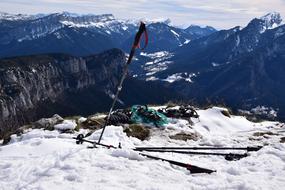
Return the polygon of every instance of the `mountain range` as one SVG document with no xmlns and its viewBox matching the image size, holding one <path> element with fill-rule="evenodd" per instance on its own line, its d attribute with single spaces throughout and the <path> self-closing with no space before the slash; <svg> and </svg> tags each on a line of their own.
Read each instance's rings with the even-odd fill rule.
<svg viewBox="0 0 285 190">
<path fill-rule="evenodd" d="M 285 94 L 284 88 L 285 56 L 285 26 L 279 13 L 270 13 L 260 18 L 256 18 L 249 22 L 249 24 L 243 28 L 237 27 L 227 30 L 222 30 L 193 41 L 168 53 L 170 58 L 159 61 L 155 65 L 164 65 L 164 68 L 151 73 L 145 73 L 144 78 L 151 80 L 164 81 L 168 82 L 175 90 L 184 94 L 187 98 L 201 102 L 208 100 L 215 101 L 222 101 L 232 107 L 247 109 L 260 105 L 264 105 L 279 110 L 279 116 L 284 119 L 285 102 L 283 98 Z M 152 61 L 150 63 L 156 62 Z"/>
<path fill-rule="evenodd" d="M 137 29 L 139 25 L 139 21 L 116 19 L 112 14 L 96 15 L 80 15 L 65 12 L 45 15 L 40 14 L 36 15 L 13 15 L 6 13 L 0 13 L 0 57 L 4 57 L 26 55 L 44 53 L 64 53 L 79 56 L 84 56 L 104 51 L 113 48 L 119 48 L 128 51 Z M 165 49 L 170 50 L 174 49 L 190 41 L 216 31 L 214 28 L 210 27 L 203 28 L 198 26 L 193 26 L 186 29 L 177 28 L 169 25 L 169 20 L 157 22 L 151 21 L 147 21 L 150 40 L 150 45 L 146 52 L 152 52 Z"/>
</svg>

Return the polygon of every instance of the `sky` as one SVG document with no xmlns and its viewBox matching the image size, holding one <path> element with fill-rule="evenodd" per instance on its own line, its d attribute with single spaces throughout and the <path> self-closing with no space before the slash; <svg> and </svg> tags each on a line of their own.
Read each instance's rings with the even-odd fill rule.
<svg viewBox="0 0 285 190">
<path fill-rule="evenodd" d="M 253 18 L 262 16 L 269 12 L 277 11 L 285 18 L 285 0 L 0 0 L 0 12 L 33 14 L 40 13 L 51 13 L 67 11 L 70 12 L 84 14 L 101 14 L 112 13 L 116 18 L 127 19 L 165 19 L 169 18 L 175 26 L 185 27 L 193 24 L 205 26 L 206 25 L 212 26 L 218 29 L 227 29 L 236 26 L 244 26 Z"/>
</svg>

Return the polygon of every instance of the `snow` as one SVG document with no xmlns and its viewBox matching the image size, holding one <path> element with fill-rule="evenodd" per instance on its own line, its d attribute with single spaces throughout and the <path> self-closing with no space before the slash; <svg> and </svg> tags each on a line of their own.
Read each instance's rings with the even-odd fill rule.
<svg viewBox="0 0 285 190">
<path fill-rule="evenodd" d="M 240 37 L 241 36 L 237 35 L 236 43 L 236 47 L 238 47 L 240 43 Z"/>
<path fill-rule="evenodd" d="M 79 122 L 80 124 L 86 121 L 88 119 L 84 117 L 80 117 L 78 120 L 78 124 Z"/>
<path fill-rule="evenodd" d="M 212 66 L 215 67 L 217 67 L 221 65 L 214 62 L 212 62 Z"/>
<path fill-rule="evenodd" d="M 149 25 L 153 23 L 164 23 L 168 25 L 171 25 L 171 20 L 168 18 L 155 18 L 151 19 L 147 18 L 142 18 L 138 20 L 145 22 L 144 23 L 148 25 Z M 138 21 L 133 21 L 133 23 L 138 23 Z"/>
<path fill-rule="evenodd" d="M 167 57 L 165 56 L 169 56 L 170 53 L 166 51 L 158 51 L 160 52 L 150 53 L 148 54 L 144 52 L 141 52 L 140 55 L 147 57 L 149 57 L 153 59 Z"/>
<path fill-rule="evenodd" d="M 262 106 L 258 106 L 256 107 L 251 109 L 251 111 L 253 114 L 262 115 L 268 115 L 269 117 L 276 118 L 277 116 L 278 111 L 277 111 L 270 107 Z"/>
<path fill-rule="evenodd" d="M 159 80 L 159 79 L 153 76 L 146 78 L 146 81 L 154 81 Z"/>
<path fill-rule="evenodd" d="M 172 83 L 176 81 L 184 80 L 184 81 L 192 83 L 193 82 L 192 79 L 194 77 L 196 77 L 196 74 L 192 73 L 188 74 L 189 73 L 174 73 L 176 74 L 169 75 L 166 79 L 162 79 L 162 81 L 166 81 L 167 82 Z"/>
<path fill-rule="evenodd" d="M 128 28 L 127 26 L 123 26 L 122 28 L 125 32 Z"/>
<path fill-rule="evenodd" d="M 24 14 L 11 14 L 3 12 L 0 12 L 0 20 L 6 20 L 13 21 L 22 20 L 26 20 L 34 18 L 37 18 L 37 16 L 35 16 Z"/>
<path fill-rule="evenodd" d="M 263 27 L 260 31 L 260 33 L 263 33 L 267 30 L 273 29 L 281 25 L 282 23 L 282 19 L 280 13 L 274 12 L 273 12 L 266 14 L 267 15 L 261 17 L 260 19 L 264 22 L 264 26 Z"/>
<path fill-rule="evenodd" d="M 96 28 L 100 30 L 100 31 L 109 35 L 113 32 L 122 34 L 122 31 L 126 31 L 128 30 L 130 25 L 136 26 L 138 24 L 130 24 L 128 21 L 124 20 L 115 19 L 114 15 L 108 14 L 104 14 L 102 15 L 82 15 L 82 16 L 75 19 L 69 18 L 68 19 L 64 18 L 60 20 L 61 24 L 71 27 L 78 28 Z"/>
<path fill-rule="evenodd" d="M 61 39 L 62 37 L 60 33 L 59 32 L 55 32 L 54 35 L 55 35 L 57 39 Z"/>
<path fill-rule="evenodd" d="M 192 40 L 186 39 L 184 43 L 185 44 L 187 44 Z"/>
<path fill-rule="evenodd" d="M 152 62 L 148 62 L 144 64 L 146 65 L 151 65 L 155 62 L 150 61 Z"/>
<path fill-rule="evenodd" d="M 67 26 L 79 28 L 83 27 L 84 28 L 92 27 L 103 28 L 105 27 L 105 23 L 101 22 L 94 22 L 80 23 L 82 22 L 77 23 L 72 21 L 60 21 L 62 24 Z"/>
<path fill-rule="evenodd" d="M 61 35 L 57 32 L 55 32 L 63 27 L 61 26 L 56 26 L 58 27 L 54 27 L 48 28 L 48 27 L 42 30 L 41 30 L 38 28 L 34 29 L 36 30 L 31 30 L 30 33 L 32 34 L 28 35 L 24 34 L 17 39 L 18 42 L 21 42 L 25 40 L 30 40 L 39 38 L 48 35 L 46 34 L 50 34 L 54 33 L 54 34 L 59 40 L 61 37 Z"/>
<path fill-rule="evenodd" d="M 193 119 L 194 125 L 190 126 L 186 120 L 174 119 L 162 129 L 153 129 L 150 139 L 143 141 L 127 136 L 123 131 L 123 127 L 117 126 L 107 126 L 103 137 L 102 142 L 116 146 L 121 142 L 123 149 L 110 149 L 99 147 L 95 149 L 86 149 L 90 144 L 77 145 L 72 137 L 80 133 L 86 134 L 89 130 L 82 130 L 74 134 L 62 133 L 56 130 L 50 131 L 39 129 L 30 130 L 20 136 L 12 135 L 12 140 L 8 145 L 0 147 L 0 189 L 10 190 L 19 189 L 27 190 L 36 189 L 52 189 L 56 190 L 83 189 L 159 189 L 240 189 L 271 189 L 282 190 L 285 184 L 285 144 L 280 142 L 280 137 L 285 136 L 284 123 L 272 122 L 253 123 L 240 116 L 226 117 L 220 112 L 226 108 L 215 107 L 203 110 L 198 110 L 199 119 Z M 217 172 L 210 174 L 191 174 L 185 169 L 161 161 L 148 159 L 131 150 L 137 146 L 211 146 L 250 146 L 265 145 L 259 152 L 252 152 L 249 156 L 238 161 L 226 161 L 222 156 L 190 155 L 167 153 L 146 153 L 156 156 L 217 170 Z M 173 140 L 168 136 L 180 132 L 195 132 L 200 134 L 202 138 L 197 141 L 190 140 L 186 141 Z M 87 139 L 98 140 L 101 130 L 97 130 Z M 257 132 L 267 132 L 278 133 L 278 135 L 253 136 Z"/>
<path fill-rule="evenodd" d="M 173 30 L 170 30 L 176 37 L 180 37 L 180 35 Z"/>
<path fill-rule="evenodd" d="M 140 55 L 151 59 L 151 61 L 146 62 L 143 66 L 143 68 L 146 74 L 144 75 L 147 76 L 154 75 L 158 73 L 167 69 L 169 64 L 170 65 L 174 62 L 170 61 L 167 60 L 174 56 L 173 55 L 172 53 L 165 51 L 158 51 L 160 52 L 148 53 L 141 52 Z"/>
<path fill-rule="evenodd" d="M 75 128 L 77 125 L 75 121 L 68 120 L 64 120 L 63 123 L 58 124 L 54 126 L 55 129 L 60 130 L 71 130 L 75 129 Z"/>
<path fill-rule="evenodd" d="M 170 83 L 174 83 L 172 82 L 178 81 L 184 78 L 181 77 L 181 73 L 177 73 L 169 76 L 165 79 L 163 80 L 169 82 Z"/>
</svg>

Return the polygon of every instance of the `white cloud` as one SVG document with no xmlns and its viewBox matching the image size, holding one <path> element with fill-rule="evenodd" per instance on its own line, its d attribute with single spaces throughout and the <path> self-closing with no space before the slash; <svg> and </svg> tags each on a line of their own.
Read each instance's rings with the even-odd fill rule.
<svg viewBox="0 0 285 190">
<path fill-rule="evenodd" d="M 237 25 L 246 25 L 248 21 L 255 17 L 260 17 L 268 12 L 275 11 L 279 12 L 285 16 L 285 0 L 1 0 L 0 3 L 1 11 L 17 13 L 45 13 L 67 11 L 81 13 L 91 13 L 95 14 L 112 13 L 117 17 L 122 18 L 152 18 L 169 18 L 177 25 L 185 25 L 194 24 L 211 25 L 218 28 L 226 28 L 233 27 Z"/>
</svg>

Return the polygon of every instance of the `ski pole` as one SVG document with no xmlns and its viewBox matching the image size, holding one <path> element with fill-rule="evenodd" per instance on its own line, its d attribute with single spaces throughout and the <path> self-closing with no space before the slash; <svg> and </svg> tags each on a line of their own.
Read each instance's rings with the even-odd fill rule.
<svg viewBox="0 0 285 190">
<path fill-rule="evenodd" d="M 117 89 L 117 91 L 111 107 L 108 114 L 103 126 L 103 128 L 98 141 L 99 144 L 101 140 L 106 127 L 107 126 L 112 112 L 117 101 L 119 94 L 122 89 L 122 86 L 125 79 L 127 75 L 128 69 L 128 65 L 130 64 L 135 53 L 136 48 L 138 48 L 142 34 L 145 33 L 146 42 L 145 46 L 147 45 L 148 39 L 146 31 L 146 27 L 144 23 L 142 21 L 141 23 L 138 31 L 136 34 L 135 38 L 130 54 L 126 63 L 123 69 L 123 74 Z"/>
</svg>

